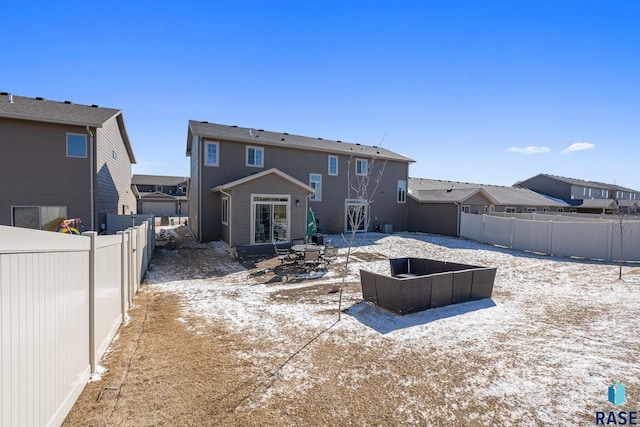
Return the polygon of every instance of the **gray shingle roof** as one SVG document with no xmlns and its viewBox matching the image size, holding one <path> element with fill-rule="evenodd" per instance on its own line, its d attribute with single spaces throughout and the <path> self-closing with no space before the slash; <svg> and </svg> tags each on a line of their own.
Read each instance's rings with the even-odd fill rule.
<svg viewBox="0 0 640 427">
<path fill-rule="evenodd" d="M 512 187 L 471 183 L 429 179 L 415 178 L 409 178 L 408 189 L 419 197 L 420 191 L 429 190 L 446 190 L 451 189 L 453 191 L 464 189 L 468 190 L 475 189 L 481 189 L 497 202 L 498 205 L 505 206 L 534 206 L 557 207 L 565 207 L 570 205 L 556 199 L 552 199 L 528 189 Z"/>
<path fill-rule="evenodd" d="M 251 128 L 247 128 L 189 120 L 189 126 L 190 134 L 215 139 L 221 139 L 256 144 L 285 147 L 292 147 L 300 149 L 367 157 L 371 158 L 375 157 L 383 159 L 394 160 L 411 163 L 415 160 L 377 146 L 368 146 L 355 143 L 351 143 L 294 135 L 283 132 L 274 132 Z M 191 152 L 191 138 L 187 140 L 187 154 Z"/>
<path fill-rule="evenodd" d="M 151 175 L 141 175 L 133 174 L 131 181 L 132 185 L 152 185 L 173 186 L 177 186 L 187 181 L 188 177 L 165 176 Z"/>
<path fill-rule="evenodd" d="M 71 103 L 67 101 L 63 102 L 46 100 L 41 98 L 33 98 L 11 95 L 3 91 L 0 95 L 0 117 L 55 123 L 59 123 L 84 126 L 100 127 L 109 119 L 115 115 L 121 114 L 121 110 L 94 106 L 89 106 Z"/>
<path fill-rule="evenodd" d="M 590 188 L 610 190 L 618 191 L 633 192 L 637 192 L 639 191 L 617 185 L 593 181 L 579 179 L 548 174 L 541 173 L 535 176 L 522 181 L 517 182 L 515 185 L 519 185 L 534 178 L 539 177 L 544 177 L 569 184 L 575 186 Z"/>
<path fill-rule="evenodd" d="M 459 189 L 429 189 L 415 190 L 410 187 L 409 190 L 409 194 L 421 202 L 426 203 L 441 203 L 462 202 L 472 196 L 481 191 L 480 189 L 469 188 Z"/>
</svg>

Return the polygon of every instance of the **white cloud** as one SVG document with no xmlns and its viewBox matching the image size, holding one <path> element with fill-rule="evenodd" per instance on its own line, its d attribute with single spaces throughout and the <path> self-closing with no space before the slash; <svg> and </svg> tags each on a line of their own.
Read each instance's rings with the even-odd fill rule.
<svg viewBox="0 0 640 427">
<path fill-rule="evenodd" d="M 531 146 L 527 147 L 511 147 L 506 151 L 508 152 L 521 153 L 529 155 L 535 154 L 546 153 L 550 152 L 550 149 L 546 147 L 542 147 Z"/>
<path fill-rule="evenodd" d="M 595 144 L 584 142 L 578 142 L 571 145 L 563 150 L 562 153 L 569 153 L 578 151 L 582 151 L 589 150 L 595 148 Z"/>
</svg>

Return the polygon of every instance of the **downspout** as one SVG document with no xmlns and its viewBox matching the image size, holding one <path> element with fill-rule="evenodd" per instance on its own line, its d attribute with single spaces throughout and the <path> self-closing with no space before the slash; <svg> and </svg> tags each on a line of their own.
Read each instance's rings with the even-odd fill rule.
<svg viewBox="0 0 640 427">
<path fill-rule="evenodd" d="M 90 203 L 91 219 L 90 230 L 95 232 L 95 201 L 94 178 L 95 170 L 93 150 L 94 140 L 94 135 L 87 124 L 86 129 L 89 136 L 90 143 L 89 146 L 90 168 Z"/>
<path fill-rule="evenodd" d="M 232 215 L 231 216 L 232 208 L 232 198 L 230 194 L 221 189 L 220 192 L 224 195 L 228 197 L 228 211 L 227 213 L 228 217 L 227 219 L 229 235 L 229 240 L 228 244 L 230 248 L 233 246 L 232 243 L 232 219 L 231 221 Z"/>
</svg>

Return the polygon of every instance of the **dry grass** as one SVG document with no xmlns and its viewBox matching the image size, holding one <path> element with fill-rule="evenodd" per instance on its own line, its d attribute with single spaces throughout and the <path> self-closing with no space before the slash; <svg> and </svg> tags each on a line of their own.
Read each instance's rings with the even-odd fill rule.
<svg viewBox="0 0 640 427">
<path fill-rule="evenodd" d="M 88 384 L 66 420 L 64 426 L 163 426 L 364 425 L 544 425 L 546 419 L 536 412 L 538 403 L 543 401 L 553 413 L 563 414 L 562 390 L 555 396 L 539 396 L 540 391 L 548 389 L 540 381 L 563 371 L 562 360 L 555 357 L 553 351 L 564 351 L 564 342 L 589 339 L 578 335 L 567 335 L 567 325 L 572 323 L 580 327 L 601 316 L 606 307 L 579 307 L 575 310 L 557 310 L 553 304 L 531 312 L 532 323 L 512 324 L 490 339 L 450 328 L 450 334 L 461 333 L 456 346 L 446 347 L 436 340 L 427 340 L 403 346 L 379 333 L 363 328 L 364 337 L 353 337 L 353 330 L 328 321 L 325 326 L 305 329 L 290 325 L 279 325 L 280 335 L 274 333 L 251 336 L 229 329 L 224 319 L 203 322 L 201 318 L 186 317 L 178 295 L 160 291 L 152 285 L 144 285 L 134 300 L 135 308 L 129 311 L 130 321 L 122 327 L 110 350 L 100 363 L 106 370 L 101 380 Z M 293 286 L 278 289 L 268 295 L 270 303 L 284 306 L 304 302 L 322 307 L 314 314 L 337 320 L 337 311 L 326 304 L 332 284 L 275 275 L 279 263 L 273 259 L 246 265 L 251 282 L 276 287 L 289 280 Z M 151 265 L 170 279 L 183 280 L 224 276 L 225 271 L 208 250 L 194 245 L 187 247 L 157 250 Z M 514 391 L 501 394 L 483 393 L 486 382 L 508 380 L 504 372 L 521 372 L 521 383 L 513 384 Z M 557 424 L 590 423 L 594 414 L 587 404 L 586 409 Z M 366 263 L 383 259 L 383 255 L 356 250 L 354 257 Z M 357 303 L 359 282 L 345 282 L 345 295 Z M 493 294 L 497 300 L 510 300 L 514 288 L 498 287 Z M 528 351 L 539 355 L 538 366 L 521 354 L 523 341 L 530 347 Z M 515 266 L 501 270 L 501 281 L 508 283 L 510 274 L 520 274 Z M 636 352 L 626 354 L 630 366 L 637 361 Z M 537 299 L 530 302 L 533 311 L 541 303 Z M 600 352 L 601 343 L 593 342 L 593 348 Z M 332 269 L 343 268 L 337 263 Z"/>
</svg>

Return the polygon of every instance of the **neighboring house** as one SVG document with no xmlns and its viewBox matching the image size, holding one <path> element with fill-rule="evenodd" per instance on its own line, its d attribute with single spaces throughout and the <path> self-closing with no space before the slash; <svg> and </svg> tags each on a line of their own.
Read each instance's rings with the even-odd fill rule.
<svg viewBox="0 0 640 427">
<path fill-rule="evenodd" d="M 187 196 L 188 178 L 184 177 L 147 175 L 133 175 L 131 180 L 133 192 L 137 199 L 137 208 L 138 214 L 152 214 L 156 216 L 188 216 L 188 200 Z"/>
<path fill-rule="evenodd" d="M 406 191 L 409 164 L 414 160 L 379 147 L 341 142 L 268 131 L 194 121 L 189 121 L 186 153 L 191 159 L 191 171 L 189 195 L 189 225 L 199 241 L 221 240 L 231 247 L 271 244 L 274 239 L 289 241 L 305 237 L 307 209 L 313 209 L 319 230 L 324 233 L 339 233 L 349 230 L 348 212 L 371 201 L 366 224 L 370 230 L 377 224 L 389 224 L 394 230 L 407 230 Z M 372 169 L 367 201 L 360 199 L 348 188 L 364 178 L 368 168 Z M 381 180 L 374 195 L 374 181 L 381 174 Z"/>
<path fill-rule="evenodd" d="M 136 213 L 136 201 L 131 188 L 131 167 L 135 159 L 120 110 L 75 104 L 68 101 L 61 102 L 17 96 L 0 92 L 0 224 L 40 229 L 55 229 L 62 218 L 81 218 L 87 229 L 98 231 L 104 230 L 106 226 L 106 213 L 125 214 Z"/>
<path fill-rule="evenodd" d="M 530 189 L 536 192 L 554 197 L 563 200 L 571 205 L 570 210 L 574 212 L 603 214 L 604 213 L 613 213 L 620 207 L 629 213 L 638 211 L 640 200 L 640 191 L 634 190 L 616 185 L 545 174 L 538 175 L 516 183 L 517 186 Z"/>
<path fill-rule="evenodd" d="M 408 186 L 408 230 L 454 236 L 458 236 L 461 212 L 479 214 L 497 212 L 517 213 L 524 212 L 561 212 L 568 208 L 568 204 L 539 194 L 528 189 L 502 186 L 477 184 L 440 180 L 416 178 L 410 178 Z"/>
</svg>

